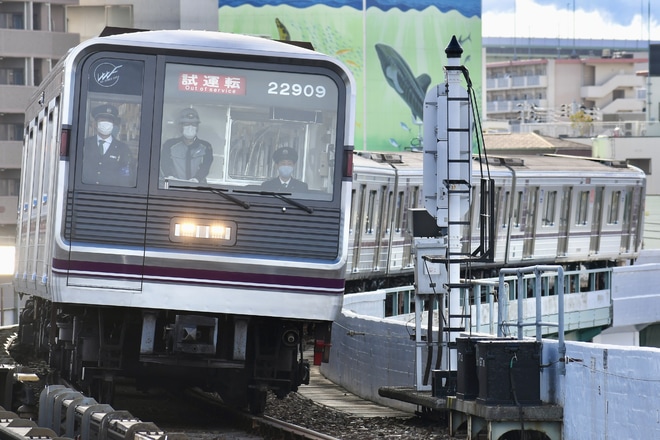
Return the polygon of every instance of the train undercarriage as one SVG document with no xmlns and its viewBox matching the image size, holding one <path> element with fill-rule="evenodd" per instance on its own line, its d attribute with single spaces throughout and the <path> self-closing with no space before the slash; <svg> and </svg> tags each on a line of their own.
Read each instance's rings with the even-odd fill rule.
<svg viewBox="0 0 660 440">
<path fill-rule="evenodd" d="M 21 363 L 35 359 L 45 361 L 57 377 L 74 384 L 100 403 L 112 404 L 115 382 L 119 378 L 132 378 L 137 388 L 144 389 L 155 387 L 183 390 L 188 387 L 198 387 L 206 391 L 218 393 L 227 404 L 259 413 L 263 412 L 268 391 L 272 391 L 281 399 L 301 385 L 309 383 L 309 362 L 302 357 L 307 337 L 329 339 L 330 323 L 324 322 L 316 323 L 255 316 L 189 314 L 167 310 L 133 309 L 55 304 L 37 297 L 28 300 L 21 316 L 18 335 L 12 354 Z"/>
</svg>

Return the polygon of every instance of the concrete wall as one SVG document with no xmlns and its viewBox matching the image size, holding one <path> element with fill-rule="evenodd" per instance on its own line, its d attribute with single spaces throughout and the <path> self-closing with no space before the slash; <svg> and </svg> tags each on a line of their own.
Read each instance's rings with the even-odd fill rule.
<svg viewBox="0 0 660 440">
<path fill-rule="evenodd" d="M 382 386 L 415 386 L 414 343 L 410 336 L 414 329 L 414 321 L 410 326 L 403 322 L 382 320 L 377 318 L 357 314 L 344 308 L 340 319 L 333 323 L 330 362 L 321 366 L 321 371 L 324 376 L 357 395 L 388 406 L 404 410 L 414 412 L 414 405 L 380 397 L 377 391 Z"/>
<path fill-rule="evenodd" d="M 557 340 L 544 340 L 541 365 L 547 365 L 541 374 L 541 397 L 543 401 L 562 405 L 564 409 L 563 439 L 567 440 L 596 439 L 627 439 L 660 438 L 660 349 L 641 347 L 626 347 L 576 342 L 566 342 L 566 352 L 571 361 L 564 363 L 559 361 Z M 321 372 L 329 379 L 357 395 L 398 409 L 413 410 L 411 405 L 378 396 L 378 388 L 385 386 L 404 386 L 413 387 L 415 382 L 414 343 L 410 336 L 414 328 L 414 322 L 406 323 L 360 315 L 345 309 L 333 326 L 333 342 L 330 362 L 322 365 Z"/>
<path fill-rule="evenodd" d="M 660 438 L 660 350 L 655 348 L 637 347 L 626 347 L 574 342 L 568 342 L 567 347 L 567 354 L 573 361 L 566 364 L 566 376 L 548 374 L 547 380 L 542 375 L 542 384 L 554 386 L 557 391 L 558 403 L 564 407 L 564 419 L 563 438 L 567 440 L 580 439 L 641 439 Z M 557 342 L 544 340 L 544 358 L 554 350 Z"/>
</svg>

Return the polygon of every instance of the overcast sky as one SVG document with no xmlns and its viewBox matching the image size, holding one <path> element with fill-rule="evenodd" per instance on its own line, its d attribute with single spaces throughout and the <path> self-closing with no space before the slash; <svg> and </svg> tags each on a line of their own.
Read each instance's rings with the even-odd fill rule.
<svg viewBox="0 0 660 440">
<path fill-rule="evenodd" d="M 581 38 L 599 39 L 660 40 L 660 1 L 656 0 L 482 0 L 482 28 L 484 37 L 557 38 Z"/>
</svg>

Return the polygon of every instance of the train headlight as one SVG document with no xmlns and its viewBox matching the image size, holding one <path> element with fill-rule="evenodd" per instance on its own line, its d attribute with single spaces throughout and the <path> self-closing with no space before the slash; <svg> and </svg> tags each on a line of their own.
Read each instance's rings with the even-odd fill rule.
<svg viewBox="0 0 660 440">
<path fill-rule="evenodd" d="M 226 245 L 233 245 L 236 240 L 236 226 L 235 222 L 229 221 L 222 221 L 214 219 L 188 218 L 182 218 L 178 217 L 172 219 L 170 230 L 170 240 L 177 242 L 200 243 Z"/>
</svg>

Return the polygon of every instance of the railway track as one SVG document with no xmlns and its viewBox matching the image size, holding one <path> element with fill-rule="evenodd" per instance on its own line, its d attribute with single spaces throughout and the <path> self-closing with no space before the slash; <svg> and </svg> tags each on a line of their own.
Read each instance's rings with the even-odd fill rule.
<svg viewBox="0 0 660 440">
<path fill-rule="evenodd" d="M 8 346 L 15 333 L 15 327 L 0 327 L 0 376 L 4 385 L 0 391 L 0 440 L 43 439 L 68 438 L 83 440 L 104 438 L 108 440 L 134 439 L 139 440 L 185 440 L 269 438 L 290 439 L 330 440 L 334 437 L 267 416 L 256 416 L 227 407 L 216 395 L 195 389 L 187 390 L 182 400 L 165 393 L 150 394 L 136 391 L 132 385 L 120 386 L 117 401 L 120 406 L 103 404 L 75 389 L 69 384 L 40 385 L 39 377 L 43 372 L 17 364 L 8 352 Z M 20 379 L 39 392 L 35 405 L 24 405 L 12 412 L 12 398 Z"/>
</svg>

